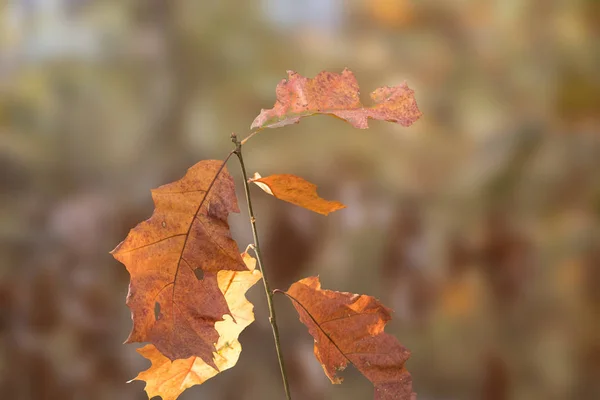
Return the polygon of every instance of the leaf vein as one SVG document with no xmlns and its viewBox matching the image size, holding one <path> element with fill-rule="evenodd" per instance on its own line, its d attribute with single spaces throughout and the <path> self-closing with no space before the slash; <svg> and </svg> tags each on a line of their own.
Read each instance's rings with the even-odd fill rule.
<svg viewBox="0 0 600 400">
<path fill-rule="evenodd" d="M 162 242 L 176 237 L 185 236 L 186 234 L 181 233 L 183 234 L 177 234 L 155 241 L 155 242 L 143 245 L 136 248 L 131 249 L 124 251 L 118 251 L 114 254 L 125 254 L 133 252 L 149 246 L 155 245 Z"/>
</svg>

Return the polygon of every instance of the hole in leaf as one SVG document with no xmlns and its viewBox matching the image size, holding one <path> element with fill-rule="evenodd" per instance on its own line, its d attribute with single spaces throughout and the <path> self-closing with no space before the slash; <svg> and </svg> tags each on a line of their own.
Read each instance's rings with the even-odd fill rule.
<svg viewBox="0 0 600 400">
<path fill-rule="evenodd" d="M 194 270 L 194 273 L 197 279 L 199 280 L 203 280 L 204 276 L 204 271 L 200 268 L 198 268 Z"/>
<path fill-rule="evenodd" d="M 157 322 L 160 318 L 160 314 L 161 308 L 160 303 L 156 302 L 155 301 L 154 313 L 155 319 Z"/>
</svg>

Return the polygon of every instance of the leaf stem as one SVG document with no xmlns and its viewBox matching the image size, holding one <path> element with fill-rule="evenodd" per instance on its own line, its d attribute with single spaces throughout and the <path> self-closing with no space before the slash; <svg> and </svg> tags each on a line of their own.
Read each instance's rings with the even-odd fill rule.
<svg viewBox="0 0 600 400">
<path fill-rule="evenodd" d="M 256 225 L 256 221 L 253 210 L 250 193 L 248 179 L 243 158 L 241 149 L 242 145 L 251 135 L 242 142 L 238 141 L 236 134 L 232 133 L 231 138 L 236 147 L 234 151 L 239 160 L 243 177 L 249 216 L 252 229 L 254 244 L 253 249 L 257 259 L 257 263 L 263 279 L 262 279 L 266 295 L 269 312 L 269 321 L 271 325 L 282 379 L 287 400 L 291 400 L 291 396 L 282 353 L 278 326 L 276 319 L 276 315 L 273 303 L 273 293 L 270 289 L 267 277 L 264 271 L 262 261 L 258 235 Z"/>
<path fill-rule="evenodd" d="M 249 135 L 245 138 L 242 141 L 241 139 L 240 145 L 242 145 L 242 146 L 251 138 L 256 134 L 264 129 L 265 128 L 258 128 L 257 130 L 251 131 Z"/>
</svg>

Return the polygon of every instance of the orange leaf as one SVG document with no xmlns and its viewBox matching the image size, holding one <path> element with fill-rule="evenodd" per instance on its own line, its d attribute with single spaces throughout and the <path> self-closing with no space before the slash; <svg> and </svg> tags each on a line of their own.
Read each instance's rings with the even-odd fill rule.
<svg viewBox="0 0 600 400">
<path fill-rule="evenodd" d="M 215 323 L 215 327 L 220 335 L 214 355 L 214 362 L 217 369 L 210 366 L 200 358 L 196 357 L 171 361 L 160 353 L 153 345 L 147 345 L 137 351 L 152 362 L 151 367 L 137 376 L 134 380 L 142 380 L 146 382 L 145 390 L 150 398 L 161 396 L 163 400 L 174 400 L 186 389 L 192 386 L 201 384 L 223 371 L 233 367 L 237 362 L 242 349 L 238 340 L 239 334 L 254 321 L 253 306 L 245 297 L 246 291 L 261 279 L 261 273 L 255 269 L 256 260 L 246 253 L 241 254 L 250 271 L 218 271 L 218 278 L 219 288 L 225 297 L 233 318 L 226 316 L 224 320 Z"/>
<path fill-rule="evenodd" d="M 261 189 L 279 199 L 321 214 L 326 215 L 334 211 L 347 207 L 338 201 L 328 201 L 318 196 L 316 191 L 317 186 L 295 175 L 287 174 L 272 175 L 264 178 L 256 172 L 253 177 L 249 181 L 256 183 Z"/>
<path fill-rule="evenodd" d="M 373 297 L 321 289 L 318 277 L 309 277 L 294 283 L 286 293 L 291 298 L 303 324 L 307 326 L 315 341 L 314 353 L 332 383 L 342 383 L 342 378 L 337 376 L 337 371 L 343 370 L 350 362 L 375 385 L 375 400 L 409 399 L 413 398 L 411 377 L 404 365 L 411 354 L 394 337 L 384 332 L 384 327 L 391 318 L 389 310 Z"/>
<path fill-rule="evenodd" d="M 316 114 L 330 114 L 345 120 L 357 128 L 364 129 L 368 128 L 368 118 L 398 123 L 404 126 L 409 126 L 413 123 L 422 115 L 417 106 L 414 96 L 414 91 L 408 88 L 406 83 L 392 87 L 381 87 L 371 93 L 371 97 L 376 104 L 370 107 L 364 107 L 360 102 L 358 84 L 354 75 L 350 70 L 344 69 L 343 73 L 339 74 L 324 71 L 320 73 L 313 79 L 306 78 L 293 71 L 288 71 L 288 80 L 283 80 L 277 85 L 276 94 L 277 99 L 273 108 L 268 110 L 263 109 L 253 122 L 250 128 L 275 128 L 299 122 L 301 118 Z"/>
<path fill-rule="evenodd" d="M 183 178 L 152 191 L 155 208 L 151 218 L 132 229 L 126 239 L 112 251 L 113 256 L 127 267 L 131 277 L 127 302 L 132 311 L 133 329 L 126 342 L 152 342 L 161 353 L 172 360 L 198 356 L 210 365 L 215 366 L 212 355 L 219 335 L 215 328 L 215 322 L 223 320 L 223 315 L 230 313 L 225 298 L 219 289 L 217 273 L 222 270 L 243 271 L 248 270 L 239 254 L 236 242 L 231 237 L 227 220 L 229 212 L 239 212 L 232 179 L 221 161 L 202 161 L 191 167 Z"/>
</svg>

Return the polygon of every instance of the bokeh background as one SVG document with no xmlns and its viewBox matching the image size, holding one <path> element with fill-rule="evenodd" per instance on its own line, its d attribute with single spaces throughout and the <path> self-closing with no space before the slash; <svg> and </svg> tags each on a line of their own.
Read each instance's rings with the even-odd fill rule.
<svg viewBox="0 0 600 400">
<path fill-rule="evenodd" d="M 231 150 L 230 132 L 245 136 L 255 115 L 274 103 L 275 87 L 290 68 L 310 78 L 323 69 L 339 72 L 346 66 L 354 71 L 365 96 L 378 86 L 406 82 L 414 89 L 423 117 L 409 129 L 376 121 L 364 132 L 331 117 L 311 117 L 296 125 L 258 134 L 244 147 L 250 172 L 298 174 L 318 184 L 323 197 L 342 201 L 349 207 L 326 218 L 253 191 L 269 277 L 282 290 L 301 277 L 320 273 L 324 288 L 374 295 L 396 311 L 387 329 L 413 352 L 408 364 L 420 400 L 600 399 L 600 30 L 600 3 L 596 0 L 352 0 L 169 1 L 165 0 L 2 0 L 0 12 L 0 398 L 10 400 L 146 399 L 143 382 L 125 383 L 150 364 L 129 345 L 121 345 L 131 328 L 130 313 L 124 302 L 129 279 L 125 268 L 107 254 L 135 224 L 152 214 L 150 189 L 178 178 L 197 160 L 222 158 Z M 256 286 L 250 293 L 258 320 L 240 336 L 244 349 L 238 366 L 185 393 L 181 399 L 279 399 L 283 397 L 262 288 Z M 285 298 L 276 299 L 294 399 L 372 399 L 372 385 L 350 367 L 343 385 L 330 385 L 312 354 L 312 339 Z M 245 212 L 230 218 L 234 236 L 242 249 L 252 240 Z M 243 202 L 240 174 L 235 163 L 229 165 Z"/>
</svg>

